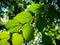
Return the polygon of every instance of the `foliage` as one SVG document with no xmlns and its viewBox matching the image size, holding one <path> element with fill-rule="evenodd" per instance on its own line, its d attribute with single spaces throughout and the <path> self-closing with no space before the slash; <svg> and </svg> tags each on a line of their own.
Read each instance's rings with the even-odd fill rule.
<svg viewBox="0 0 60 45">
<path fill-rule="evenodd" d="M 0 1 L 0 2 L 2 6 L 0 8 L 1 8 L 0 11 L 1 9 L 0 13 L 1 17 L 0 15 L 0 27 L 4 27 L 3 28 L 0 32 L 0 45 L 11 45 L 9 44 L 14 45 L 29 45 L 27 44 L 34 45 L 39 45 L 37 44 L 41 45 L 39 44 L 44 45 L 57 45 L 58 44 L 59 45 L 58 41 L 59 43 L 60 41 L 60 14 L 59 16 L 60 13 L 59 8 L 60 4 L 59 6 L 59 0 L 56 1 L 52 0 L 54 1 L 50 0 L 47 1 L 43 0 L 11 0 L 5 1 L 7 0 L 4 0 Z M 2 10 L 5 9 L 7 10 Z"/>
<path fill-rule="evenodd" d="M 18 24 L 20 23 L 15 20 L 10 20 L 6 23 L 8 24 L 5 24 L 5 25 L 8 30 L 8 32 L 18 32 L 21 27 L 21 24 Z M 13 29 L 13 30 L 12 31 L 12 29 Z"/>
<path fill-rule="evenodd" d="M 13 33 L 12 38 L 13 36 L 12 40 L 12 44 L 15 45 L 22 45 L 23 41 L 23 39 L 22 35 L 17 33 Z"/>
<path fill-rule="evenodd" d="M 23 30 L 23 35 L 25 39 L 25 40 L 30 41 L 32 38 L 33 40 L 34 35 L 33 37 L 34 33 L 34 30 L 31 26 L 30 24 L 25 24 L 23 27 L 22 32 Z"/>
<path fill-rule="evenodd" d="M 22 12 L 16 15 L 17 16 L 13 18 L 23 24 L 29 22 L 33 21 L 32 20 L 32 17 L 30 13 L 25 11 L 23 12 Z M 28 18 L 29 18 L 29 19 L 28 20 Z"/>
</svg>

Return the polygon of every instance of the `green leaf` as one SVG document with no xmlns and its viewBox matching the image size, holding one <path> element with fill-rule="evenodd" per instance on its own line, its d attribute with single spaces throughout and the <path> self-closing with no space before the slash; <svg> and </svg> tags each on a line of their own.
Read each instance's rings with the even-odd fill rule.
<svg viewBox="0 0 60 45">
<path fill-rule="evenodd" d="M 22 29 L 23 33 L 23 37 L 24 37 L 26 41 L 29 41 L 33 39 L 34 35 L 34 30 L 31 26 L 31 25 L 27 23 L 27 25 L 26 23 L 23 27 L 23 31 Z"/>
<path fill-rule="evenodd" d="M 52 38 L 51 40 L 50 36 L 48 36 L 44 34 L 42 36 L 42 41 L 43 45 L 52 45 Z"/>
<path fill-rule="evenodd" d="M 0 45 L 10 45 L 10 43 L 5 40 L 0 40 Z"/>
<path fill-rule="evenodd" d="M 25 11 L 22 12 L 17 14 L 16 17 L 13 18 L 23 24 L 29 22 L 33 21 L 32 20 L 32 16 L 29 12 Z"/>
<path fill-rule="evenodd" d="M 8 28 L 8 32 L 12 32 L 11 33 L 15 32 L 19 32 L 19 31 L 21 27 L 19 24 L 18 26 L 12 27 L 9 29 Z"/>
<path fill-rule="evenodd" d="M 22 45 L 23 41 L 23 39 L 22 35 L 17 33 L 13 33 L 12 38 L 12 44 L 15 45 Z"/>
<path fill-rule="evenodd" d="M 29 6 L 26 10 L 30 11 L 37 14 L 42 12 L 43 10 L 44 4 L 33 4 Z"/>
<path fill-rule="evenodd" d="M 18 21 L 14 20 L 9 20 L 5 25 L 8 30 L 8 32 L 12 32 L 10 33 L 14 32 L 18 32 L 22 25 L 21 24 L 20 25 Z"/>
<path fill-rule="evenodd" d="M 36 19 L 36 26 L 40 32 L 42 32 L 44 28 L 45 24 L 45 19 L 43 17 L 39 16 L 37 16 Z"/>
<path fill-rule="evenodd" d="M 15 26 L 19 25 L 19 23 L 15 20 L 9 20 L 5 25 L 7 29 L 8 29 Z"/>
<path fill-rule="evenodd" d="M 5 32 L 0 32 L 0 38 L 3 39 L 7 40 L 11 37 L 10 36 L 9 32 L 3 31 Z"/>
</svg>

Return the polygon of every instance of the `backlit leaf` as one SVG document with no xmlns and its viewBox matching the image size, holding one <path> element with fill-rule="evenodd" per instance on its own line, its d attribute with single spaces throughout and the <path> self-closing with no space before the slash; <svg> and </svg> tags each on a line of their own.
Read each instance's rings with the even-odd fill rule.
<svg viewBox="0 0 60 45">
<path fill-rule="evenodd" d="M 17 14 L 16 17 L 13 18 L 23 24 L 29 22 L 33 21 L 32 20 L 32 16 L 29 12 L 25 11 L 22 12 Z"/>
<path fill-rule="evenodd" d="M 0 32 L 1 35 L 0 36 L 1 40 L 2 39 L 8 40 L 10 37 L 10 36 L 9 32 L 3 31 L 5 32 Z"/>
<path fill-rule="evenodd" d="M 10 43 L 9 42 L 5 40 L 1 40 L 0 43 L 0 45 L 10 45 Z"/>
<path fill-rule="evenodd" d="M 33 4 L 29 6 L 26 10 L 30 11 L 37 14 L 42 12 L 43 10 L 43 8 L 44 4 Z"/>
<path fill-rule="evenodd" d="M 11 33 L 15 32 L 19 32 L 19 30 L 21 27 L 19 24 L 18 26 L 10 27 L 12 28 L 8 29 L 8 32 L 12 32 Z"/>
<path fill-rule="evenodd" d="M 23 30 L 21 31 L 23 31 L 23 35 L 25 39 L 25 40 L 30 41 L 32 38 L 33 40 L 34 35 L 34 31 L 30 24 L 26 24 L 23 26 Z"/>
<path fill-rule="evenodd" d="M 7 29 L 11 28 L 11 27 L 19 25 L 19 23 L 15 20 L 9 20 L 5 25 Z"/>
<path fill-rule="evenodd" d="M 13 33 L 12 38 L 12 44 L 15 45 L 22 45 L 23 41 L 23 39 L 22 35 L 17 33 Z"/>
</svg>

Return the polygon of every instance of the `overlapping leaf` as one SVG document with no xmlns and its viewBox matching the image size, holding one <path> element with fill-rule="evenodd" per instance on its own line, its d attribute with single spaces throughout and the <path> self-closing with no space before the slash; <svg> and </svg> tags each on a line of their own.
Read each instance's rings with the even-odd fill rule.
<svg viewBox="0 0 60 45">
<path fill-rule="evenodd" d="M 20 25 L 12 27 L 7 31 L 12 33 L 15 32 L 19 32 L 19 31 L 21 27 Z"/>
<path fill-rule="evenodd" d="M 16 20 L 23 24 L 28 22 L 28 23 L 32 21 L 32 16 L 29 12 L 25 11 L 22 12 L 17 14 L 14 18 Z"/>
<path fill-rule="evenodd" d="M 19 25 L 19 23 L 15 20 L 9 20 L 5 25 L 7 29 L 8 29 L 15 26 Z"/>
<path fill-rule="evenodd" d="M 21 27 L 21 23 L 20 25 L 19 22 L 15 20 L 9 20 L 5 25 L 8 30 L 8 32 L 18 32 Z"/>
</svg>

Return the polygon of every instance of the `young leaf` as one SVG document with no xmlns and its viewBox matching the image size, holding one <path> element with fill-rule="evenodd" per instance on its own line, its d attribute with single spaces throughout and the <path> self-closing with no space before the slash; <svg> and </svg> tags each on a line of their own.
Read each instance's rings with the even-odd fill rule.
<svg viewBox="0 0 60 45">
<path fill-rule="evenodd" d="M 28 24 L 25 24 L 23 27 L 23 31 L 22 29 L 23 33 L 23 37 L 24 37 L 26 41 L 31 41 L 29 40 L 33 39 L 34 35 L 34 31 L 30 24 L 26 23 Z"/>
<path fill-rule="evenodd" d="M 33 5 L 29 5 L 31 6 L 26 9 L 27 10 L 37 14 L 42 12 L 43 10 L 44 4 L 31 4 Z"/>
<path fill-rule="evenodd" d="M 5 25 L 7 29 L 8 29 L 15 26 L 19 25 L 19 23 L 15 20 L 9 20 Z"/>
<path fill-rule="evenodd" d="M 0 45 L 10 45 L 10 43 L 9 42 L 5 40 L 1 40 L 0 43 Z"/>
<path fill-rule="evenodd" d="M 21 27 L 19 24 L 18 26 L 10 27 L 12 28 L 8 29 L 8 32 L 12 32 L 11 33 L 15 32 L 19 32 L 19 30 Z"/>
<path fill-rule="evenodd" d="M 0 32 L 1 35 L 0 36 L 1 40 L 2 39 L 8 40 L 10 38 L 10 34 L 8 32 L 4 31 L 5 32 Z"/>
<path fill-rule="evenodd" d="M 12 38 L 12 44 L 15 45 L 22 45 L 23 41 L 23 39 L 22 35 L 17 33 L 13 33 Z"/>
<path fill-rule="evenodd" d="M 9 20 L 5 25 L 8 30 L 8 32 L 12 32 L 10 33 L 14 32 L 18 32 L 21 27 L 21 23 L 20 25 L 19 22 L 15 20 Z"/>
<path fill-rule="evenodd" d="M 25 11 L 22 12 L 17 14 L 16 17 L 13 18 L 23 24 L 29 22 L 33 21 L 32 20 L 32 16 L 29 12 Z"/>
</svg>

